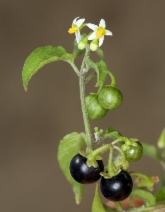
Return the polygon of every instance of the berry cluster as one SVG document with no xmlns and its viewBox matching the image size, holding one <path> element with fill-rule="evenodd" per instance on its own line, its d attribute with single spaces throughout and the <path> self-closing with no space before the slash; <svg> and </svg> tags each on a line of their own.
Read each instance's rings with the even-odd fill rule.
<svg viewBox="0 0 165 212">
<path fill-rule="evenodd" d="M 113 146 L 110 150 L 110 158 L 108 162 L 108 172 L 104 173 L 104 165 L 101 159 L 94 161 L 98 164 L 95 166 L 89 165 L 88 160 L 91 161 L 92 159 L 92 154 L 96 159 L 96 154 L 90 153 L 84 156 L 82 151 L 74 156 L 71 160 L 70 165 L 70 173 L 73 178 L 78 182 L 82 184 L 89 184 L 93 183 L 97 181 L 101 178 L 100 185 L 100 189 L 104 197 L 112 201 L 116 202 L 121 201 L 125 199 L 129 196 L 132 191 L 133 185 L 133 181 L 130 174 L 127 170 L 129 162 L 134 162 L 138 160 L 142 157 L 143 153 L 143 147 L 141 143 L 137 141 L 126 140 L 125 144 L 122 144 L 121 147 L 118 147 L 115 142 L 124 140 L 124 136 L 122 139 L 118 139 L 110 144 L 106 147 Z M 122 154 L 116 158 L 112 158 L 112 153 L 115 148 Z M 99 153 L 102 151 L 95 150 Z"/>
<path fill-rule="evenodd" d="M 94 120 L 98 120 L 102 118 L 107 114 L 108 110 L 112 110 L 116 109 L 121 105 L 123 98 L 123 96 L 120 90 L 119 91 L 116 87 L 109 85 L 108 85 L 101 89 L 101 90 L 98 94 L 98 95 L 94 93 L 89 94 L 85 99 L 86 103 L 86 107 L 88 116 L 89 119 Z"/>
<path fill-rule="evenodd" d="M 92 165 L 92 167 L 88 167 L 86 163 L 87 160 L 88 159 L 79 154 L 76 154 L 72 159 L 70 163 L 70 172 L 73 178 L 78 182 L 84 184 L 88 184 L 93 183 L 100 179 L 101 177 L 100 188 L 102 193 L 104 197 L 112 201 L 121 201 L 128 197 L 132 191 L 133 183 L 132 179 L 130 175 L 127 171 L 123 170 L 122 170 L 116 175 L 111 178 L 107 179 L 100 175 L 100 172 L 103 172 L 104 168 L 104 165 L 102 160 L 97 161 L 98 163 L 98 167 L 94 168 Z"/>
</svg>

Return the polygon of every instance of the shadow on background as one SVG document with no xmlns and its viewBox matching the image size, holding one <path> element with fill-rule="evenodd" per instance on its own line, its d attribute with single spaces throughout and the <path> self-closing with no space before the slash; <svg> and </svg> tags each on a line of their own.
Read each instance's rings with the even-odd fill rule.
<svg viewBox="0 0 165 212">
<path fill-rule="evenodd" d="M 76 75 L 67 63 L 59 62 L 47 65 L 37 74 L 32 78 L 27 94 L 23 89 L 21 78 L 21 71 L 26 57 L 36 48 L 40 46 L 51 45 L 55 46 L 62 45 L 68 52 L 72 52 L 73 35 L 69 35 L 67 31 L 76 16 L 85 17 L 87 22 L 98 24 L 102 17 L 106 20 L 107 28 L 113 32 L 113 37 L 106 37 L 102 47 L 108 67 L 116 76 L 118 88 L 122 90 L 124 97 L 123 105 L 118 110 L 110 112 L 107 117 L 100 121 L 91 123 L 93 127 L 97 126 L 104 129 L 111 125 L 128 137 L 137 137 L 141 141 L 156 144 L 157 139 L 165 124 L 165 37 L 164 14 L 165 1 L 161 0 L 129 1 L 97 1 L 77 1 L 73 0 L 69 1 L 50 0 L 46 1 L 32 0 L 34 1 L 2 0 L 0 4 L 0 67 L 0 90 L 1 94 L 0 127 L 0 188 L 1 201 L 0 212 L 32 212 L 77 211 L 82 212 L 91 210 L 91 202 L 93 197 L 94 185 L 85 187 L 83 200 L 80 206 L 75 205 L 70 185 L 65 179 L 57 163 L 57 149 L 60 138 L 73 131 L 80 132 L 84 131 L 80 107 L 78 81 Z M 154 162 L 145 157 L 141 161 L 132 165 L 131 169 L 151 175 L 161 175 L 161 168 Z M 94 79 L 87 89 L 87 93 L 96 91 Z"/>
</svg>

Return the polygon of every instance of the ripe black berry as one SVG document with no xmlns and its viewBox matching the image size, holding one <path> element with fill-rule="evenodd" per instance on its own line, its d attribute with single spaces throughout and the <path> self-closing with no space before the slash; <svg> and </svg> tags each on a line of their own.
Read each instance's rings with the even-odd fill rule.
<svg viewBox="0 0 165 212">
<path fill-rule="evenodd" d="M 78 182 L 84 184 L 88 184 L 93 183 L 100 179 L 101 175 L 99 173 L 104 171 L 104 165 L 102 160 L 97 160 L 98 165 L 99 166 L 95 168 L 92 166 L 93 167 L 88 167 L 86 163 L 87 160 L 88 159 L 79 154 L 76 154 L 72 159 L 70 163 L 70 172 L 73 178 Z"/>
<path fill-rule="evenodd" d="M 133 184 L 132 178 L 131 177 L 129 173 L 124 170 L 121 170 L 121 172 L 115 176 L 109 179 L 105 179 L 104 177 L 101 178 L 100 187 L 102 193 L 104 197 L 108 199 L 108 200 L 115 201 L 121 201 L 127 198 L 130 194 L 132 190 Z"/>
</svg>

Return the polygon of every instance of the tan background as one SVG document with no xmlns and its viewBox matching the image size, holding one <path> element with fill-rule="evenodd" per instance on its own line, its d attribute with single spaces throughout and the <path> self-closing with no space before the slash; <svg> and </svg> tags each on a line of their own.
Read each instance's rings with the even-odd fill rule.
<svg viewBox="0 0 165 212">
<path fill-rule="evenodd" d="M 59 140 L 65 135 L 73 131 L 80 132 L 84 131 L 80 106 L 78 80 L 68 63 L 59 62 L 47 65 L 31 80 L 27 94 L 23 89 L 21 78 L 21 71 L 26 58 L 36 47 L 47 45 L 63 45 L 70 53 L 72 49 L 72 42 L 74 37 L 66 33 L 73 19 L 78 16 L 85 17 L 87 22 L 98 24 L 102 17 L 106 20 L 107 28 L 113 32 L 113 37 L 106 37 L 102 48 L 105 52 L 105 60 L 109 68 L 116 76 L 118 86 L 124 94 L 124 101 L 122 106 L 117 110 L 109 113 L 107 117 L 101 121 L 92 123 L 92 127 L 97 126 L 104 128 L 112 126 L 122 132 L 127 137 L 137 137 L 142 141 L 155 144 L 158 137 L 165 124 L 165 11 L 165 0 L 95 0 L 85 1 L 33 0 L 0 0 L 0 7 L 0 110 L 0 212 L 41 212 L 66 211 L 81 212 L 90 211 L 94 186 L 86 186 L 82 204 L 76 207 L 70 186 L 59 169 L 56 156 Z M 132 165 L 131 169 L 146 173 L 150 175 L 161 174 L 161 167 L 154 161 L 145 157 L 139 162 Z M 87 89 L 87 93 L 95 91 L 94 82 Z"/>
</svg>

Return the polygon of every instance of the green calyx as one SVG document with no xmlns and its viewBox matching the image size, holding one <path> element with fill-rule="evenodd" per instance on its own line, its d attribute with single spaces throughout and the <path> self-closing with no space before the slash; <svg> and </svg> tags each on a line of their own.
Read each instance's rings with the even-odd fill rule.
<svg viewBox="0 0 165 212">
<path fill-rule="evenodd" d="M 108 150 L 111 145 L 112 144 L 109 144 L 105 145 L 97 149 L 90 152 L 87 152 L 81 151 L 78 153 L 82 155 L 82 156 L 87 158 L 87 166 L 90 167 L 92 166 L 96 168 L 97 167 L 98 167 L 97 159 L 98 160 L 102 160 L 101 154 L 102 154 Z"/>
</svg>

